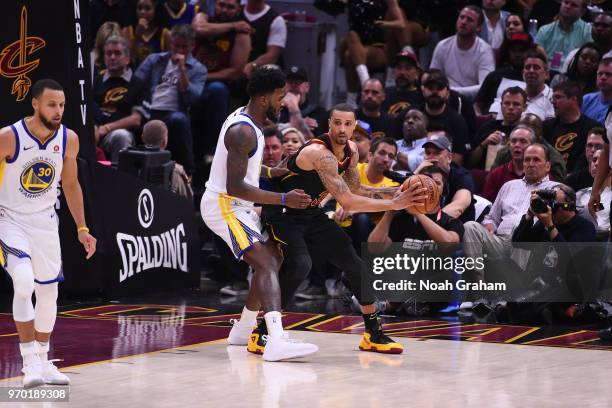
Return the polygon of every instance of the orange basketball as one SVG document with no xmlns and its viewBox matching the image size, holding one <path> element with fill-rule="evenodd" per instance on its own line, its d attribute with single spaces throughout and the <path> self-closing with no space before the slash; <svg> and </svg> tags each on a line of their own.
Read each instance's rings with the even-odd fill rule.
<svg viewBox="0 0 612 408">
<path fill-rule="evenodd" d="M 421 205 L 417 205 L 413 207 L 414 211 L 422 214 L 431 212 L 431 211 L 435 210 L 439 203 L 441 192 L 439 187 L 433 178 L 425 175 L 414 175 L 405 180 L 400 189 L 403 191 L 409 188 L 412 184 L 416 183 L 420 184 L 419 188 L 426 188 L 427 190 L 425 194 L 427 198 L 425 202 Z"/>
</svg>

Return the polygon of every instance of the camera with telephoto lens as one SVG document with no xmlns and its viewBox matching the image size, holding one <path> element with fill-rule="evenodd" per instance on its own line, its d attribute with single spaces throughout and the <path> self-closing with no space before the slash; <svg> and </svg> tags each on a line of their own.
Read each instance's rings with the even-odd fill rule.
<svg viewBox="0 0 612 408">
<path fill-rule="evenodd" d="M 556 191 L 553 189 L 543 189 L 539 190 L 536 190 L 535 193 L 538 196 L 532 200 L 530 206 L 530 210 L 536 214 L 547 213 L 547 207 L 553 208 L 556 200 Z"/>
</svg>

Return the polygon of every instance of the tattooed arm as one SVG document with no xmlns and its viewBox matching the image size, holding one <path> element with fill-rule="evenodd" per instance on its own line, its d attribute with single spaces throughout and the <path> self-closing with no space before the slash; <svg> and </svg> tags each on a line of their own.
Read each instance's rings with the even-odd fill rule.
<svg viewBox="0 0 612 408">
<path fill-rule="evenodd" d="M 355 147 L 352 152 L 350 167 L 345 172 L 343 176 L 346 183 L 349 187 L 352 193 L 362 196 L 375 199 L 392 198 L 399 187 L 372 187 L 361 184 L 358 169 L 357 171 L 358 157 L 358 153 Z"/>
<path fill-rule="evenodd" d="M 332 152 L 320 145 L 313 145 L 303 149 L 297 159 L 299 166 L 305 170 L 315 170 L 318 174 L 323 184 L 331 194 L 346 211 L 369 212 L 375 212 L 384 211 L 392 209 L 402 209 L 415 204 L 420 204 L 425 197 L 424 194 L 425 189 L 421 189 L 411 188 L 393 197 L 393 199 L 383 199 L 377 200 L 365 197 L 352 193 L 344 179 L 338 173 L 338 164 L 337 159 Z"/>
<path fill-rule="evenodd" d="M 273 192 L 266 191 L 250 185 L 244 181 L 247 171 L 249 157 L 249 153 L 257 147 L 256 134 L 252 126 L 242 124 L 233 126 L 227 131 L 224 141 L 228 151 L 227 164 L 227 173 L 226 190 L 229 195 L 248 201 L 261 204 L 274 204 L 279 205 L 283 200 L 281 194 Z M 305 208 L 310 202 L 310 197 L 301 190 L 293 190 L 285 194 L 284 200 L 286 205 L 292 208 Z"/>
</svg>

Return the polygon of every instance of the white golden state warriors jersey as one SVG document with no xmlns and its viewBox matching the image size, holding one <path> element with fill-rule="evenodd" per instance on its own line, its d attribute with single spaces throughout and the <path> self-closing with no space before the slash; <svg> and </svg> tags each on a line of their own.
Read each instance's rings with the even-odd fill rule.
<svg viewBox="0 0 612 408">
<path fill-rule="evenodd" d="M 257 145 L 249 154 L 248 165 L 244 181 L 250 185 L 259 188 L 259 180 L 265 142 L 263 132 L 244 111 L 245 107 L 241 107 L 228 116 L 221 129 L 213 160 L 209 179 L 206 184 L 207 191 L 209 191 L 220 194 L 227 194 L 226 184 L 227 180 L 227 166 L 228 152 L 225 143 L 225 136 L 227 131 L 230 127 L 241 123 L 249 125 L 254 129 L 257 139 Z"/>
<path fill-rule="evenodd" d="M 55 205 L 57 197 L 57 187 L 60 180 L 67 140 L 67 128 L 63 125 L 43 144 L 28 130 L 24 118 L 10 126 L 16 138 L 15 152 L 12 158 L 0 163 L 0 206 L 18 213 L 30 214 L 35 213 L 51 208 Z"/>
</svg>

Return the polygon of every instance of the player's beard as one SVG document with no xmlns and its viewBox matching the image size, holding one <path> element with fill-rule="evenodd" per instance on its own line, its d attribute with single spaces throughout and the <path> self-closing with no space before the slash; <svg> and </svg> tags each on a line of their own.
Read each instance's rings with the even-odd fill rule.
<svg viewBox="0 0 612 408">
<path fill-rule="evenodd" d="M 266 118 L 275 123 L 276 123 L 279 121 L 280 117 L 280 112 L 276 111 L 273 107 L 269 107 L 267 111 L 266 112 Z"/>
<path fill-rule="evenodd" d="M 41 121 L 45 127 L 51 131 L 56 131 L 59 129 L 59 125 L 56 126 L 41 113 L 39 115 Z"/>
</svg>

